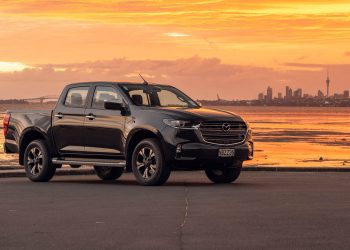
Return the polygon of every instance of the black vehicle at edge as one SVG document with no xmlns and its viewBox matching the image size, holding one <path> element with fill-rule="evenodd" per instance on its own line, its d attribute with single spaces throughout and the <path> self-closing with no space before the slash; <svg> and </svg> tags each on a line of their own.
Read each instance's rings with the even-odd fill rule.
<svg viewBox="0 0 350 250">
<path fill-rule="evenodd" d="M 120 178 L 125 169 L 133 172 L 138 182 L 143 185 L 160 185 L 166 182 L 172 170 L 204 170 L 209 179 L 215 183 L 227 183 L 235 181 L 239 176 L 243 161 L 253 159 L 253 143 L 249 126 L 240 116 L 230 112 L 214 109 L 206 109 L 177 89 L 169 85 L 107 82 L 74 83 L 65 87 L 53 111 L 8 111 L 4 117 L 5 153 L 19 153 L 19 163 L 24 166 L 28 177 L 33 181 L 48 181 L 63 164 L 78 167 L 82 165 L 92 165 L 100 179 L 109 180 Z"/>
</svg>

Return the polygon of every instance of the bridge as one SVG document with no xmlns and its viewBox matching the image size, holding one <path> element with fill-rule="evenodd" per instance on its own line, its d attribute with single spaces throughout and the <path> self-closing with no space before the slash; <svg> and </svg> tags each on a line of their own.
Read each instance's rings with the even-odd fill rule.
<svg viewBox="0 0 350 250">
<path fill-rule="evenodd" d="M 38 103 L 42 104 L 46 101 L 57 101 L 59 97 L 60 96 L 54 95 L 48 95 L 44 96 L 35 98 L 22 99 L 25 101 L 32 103 Z"/>
</svg>

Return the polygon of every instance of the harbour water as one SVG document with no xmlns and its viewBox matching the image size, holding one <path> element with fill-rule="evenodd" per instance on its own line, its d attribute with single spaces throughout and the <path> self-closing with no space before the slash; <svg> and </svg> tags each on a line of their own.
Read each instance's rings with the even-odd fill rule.
<svg viewBox="0 0 350 250">
<path fill-rule="evenodd" d="M 246 165 L 262 166 L 301 167 L 350 167 L 350 108 L 314 107 L 255 107 L 229 106 L 227 107 L 211 107 L 217 109 L 224 109 L 241 115 L 252 126 L 255 142 L 255 159 L 246 163 Z M 3 142 L 2 121 L 0 127 L 0 166 L 17 165 L 16 155 L 5 155 L 3 152 Z M 50 109 L 53 105 L 1 105 L 0 112 L 9 109 Z M 0 120 L 2 120 L 2 114 L 0 114 Z"/>
</svg>

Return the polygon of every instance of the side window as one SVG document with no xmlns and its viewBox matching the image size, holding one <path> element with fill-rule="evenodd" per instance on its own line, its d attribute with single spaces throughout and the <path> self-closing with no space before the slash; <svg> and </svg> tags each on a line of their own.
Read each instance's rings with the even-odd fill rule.
<svg viewBox="0 0 350 250">
<path fill-rule="evenodd" d="M 129 90 L 129 95 L 135 105 L 140 106 L 148 106 L 149 104 L 147 95 L 142 91 L 144 90 L 131 90 L 130 92 Z"/>
<path fill-rule="evenodd" d="M 96 87 L 96 88 L 93 99 L 92 108 L 100 109 L 104 109 L 104 103 L 107 101 L 122 103 L 122 98 L 118 92 L 112 87 L 106 87 L 98 86 L 100 87 Z"/>
<path fill-rule="evenodd" d="M 165 106 L 184 107 L 188 107 L 188 103 L 186 103 L 186 101 L 182 99 L 174 93 L 170 91 L 166 90 L 160 90 L 162 91 L 158 92 L 158 96 L 161 106 Z"/>
<path fill-rule="evenodd" d="M 69 89 L 65 100 L 64 105 L 71 107 L 81 108 L 85 107 L 85 105 L 89 89 L 89 87 L 76 87 Z"/>
</svg>

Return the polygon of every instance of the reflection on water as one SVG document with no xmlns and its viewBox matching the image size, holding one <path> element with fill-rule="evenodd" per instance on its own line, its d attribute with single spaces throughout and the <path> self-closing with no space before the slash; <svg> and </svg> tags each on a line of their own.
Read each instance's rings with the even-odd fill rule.
<svg viewBox="0 0 350 250">
<path fill-rule="evenodd" d="M 252 126 L 254 133 L 254 137 L 256 144 L 256 150 L 255 159 L 247 164 L 250 165 L 267 165 L 290 166 L 350 166 L 350 108 L 332 108 L 302 107 L 222 107 L 222 108 L 236 113 L 243 116 Z"/>
<path fill-rule="evenodd" d="M 243 116 L 251 125 L 253 129 L 255 142 L 255 159 L 245 165 L 296 166 L 350 166 L 350 108 L 285 107 L 213 107 L 231 111 Z M 0 128 L 0 165 L 9 165 L 16 164 L 16 157 L 3 154 L 3 134 Z M 9 108 L 19 109 L 33 108 L 23 105 Z M 0 112 L 8 109 L 8 107 L 0 107 Z M 36 106 L 35 109 L 47 108 L 45 106 Z"/>
</svg>

